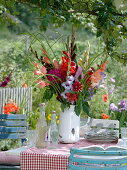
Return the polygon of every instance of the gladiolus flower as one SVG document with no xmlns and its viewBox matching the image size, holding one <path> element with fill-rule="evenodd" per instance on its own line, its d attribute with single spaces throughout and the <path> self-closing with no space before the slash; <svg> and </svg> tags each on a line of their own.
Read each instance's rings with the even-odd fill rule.
<svg viewBox="0 0 127 170">
<path fill-rule="evenodd" d="M 59 69 L 59 63 L 55 60 L 52 62 L 54 63 L 54 67 L 57 69 Z"/>
<path fill-rule="evenodd" d="M 44 87 L 49 85 L 49 84 L 41 80 L 37 80 L 36 83 L 38 84 L 39 88 L 44 88 Z"/>
<path fill-rule="evenodd" d="M 46 74 L 47 72 L 47 71 L 46 67 L 42 66 L 41 71 L 41 73 Z"/>
<path fill-rule="evenodd" d="M 44 62 L 49 64 L 50 62 L 49 58 L 45 56 L 43 59 L 43 63 Z"/>
<path fill-rule="evenodd" d="M 43 73 L 39 70 L 34 70 L 34 75 L 41 75 Z"/>
</svg>

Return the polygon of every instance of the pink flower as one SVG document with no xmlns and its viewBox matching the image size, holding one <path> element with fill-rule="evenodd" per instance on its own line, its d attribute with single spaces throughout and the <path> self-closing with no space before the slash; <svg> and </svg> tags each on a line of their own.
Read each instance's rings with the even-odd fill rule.
<svg viewBox="0 0 127 170">
<path fill-rule="evenodd" d="M 44 87 L 49 85 L 49 84 L 41 80 L 37 80 L 36 83 L 38 84 L 39 88 L 44 88 Z"/>
<path fill-rule="evenodd" d="M 54 66 L 57 70 L 59 67 L 59 63 L 55 60 L 53 62 L 54 64 Z"/>
<path fill-rule="evenodd" d="M 75 80 L 78 80 L 78 77 L 83 74 L 82 70 L 83 69 L 79 66 L 75 75 Z"/>
<path fill-rule="evenodd" d="M 42 66 L 41 71 L 41 73 L 46 74 L 47 72 L 46 67 Z"/>
<path fill-rule="evenodd" d="M 49 64 L 50 62 L 49 58 L 45 56 L 43 59 L 43 63 L 44 62 Z"/>
<path fill-rule="evenodd" d="M 43 73 L 39 70 L 34 70 L 34 75 L 39 75 Z"/>
</svg>

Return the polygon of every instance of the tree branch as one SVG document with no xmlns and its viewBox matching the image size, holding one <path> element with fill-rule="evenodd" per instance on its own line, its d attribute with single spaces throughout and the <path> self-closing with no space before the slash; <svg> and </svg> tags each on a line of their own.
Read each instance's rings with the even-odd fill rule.
<svg viewBox="0 0 127 170">
<path fill-rule="evenodd" d="M 68 10 L 69 13 L 87 13 L 93 15 L 98 16 L 97 11 L 92 10 L 94 11 L 87 10 L 81 9 L 79 10 Z"/>
</svg>

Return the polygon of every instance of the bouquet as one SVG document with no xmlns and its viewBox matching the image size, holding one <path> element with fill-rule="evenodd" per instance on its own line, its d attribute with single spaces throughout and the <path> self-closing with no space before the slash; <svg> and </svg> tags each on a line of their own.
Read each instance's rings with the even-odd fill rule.
<svg viewBox="0 0 127 170">
<path fill-rule="evenodd" d="M 90 59 L 88 52 L 85 52 L 85 54 L 83 58 L 77 58 L 76 54 L 76 50 L 75 37 L 73 32 L 71 38 L 66 45 L 67 50 L 63 51 L 63 55 L 60 59 L 60 60 L 51 59 L 46 49 L 42 48 L 42 56 L 39 56 L 38 53 L 31 48 L 31 50 L 34 54 L 35 55 L 38 62 L 33 62 L 34 67 L 35 65 L 34 75 L 38 78 L 36 82 L 40 88 L 45 88 L 45 92 L 44 93 L 43 98 L 45 101 L 49 101 L 55 94 L 56 99 L 60 102 L 61 102 L 61 106 L 62 110 L 68 107 L 70 107 L 70 105 L 74 105 L 76 114 L 79 115 L 82 111 L 89 115 L 90 117 L 90 110 L 89 103 L 88 103 L 91 98 L 96 92 L 104 76 L 105 66 L 106 68 L 106 62 L 102 62 L 94 67 L 93 65 L 95 62 L 97 57 L 91 57 Z"/>
</svg>

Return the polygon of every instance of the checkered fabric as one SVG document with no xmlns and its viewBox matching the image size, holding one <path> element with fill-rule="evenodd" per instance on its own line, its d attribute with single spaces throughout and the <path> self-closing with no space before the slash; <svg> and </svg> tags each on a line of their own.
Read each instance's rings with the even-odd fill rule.
<svg viewBox="0 0 127 170">
<path fill-rule="evenodd" d="M 20 158 L 20 162 L 21 170 L 67 170 L 68 164 L 68 160 L 70 153 L 70 148 L 75 147 L 79 148 L 93 145 L 98 145 L 94 143 L 90 143 L 86 141 L 83 139 L 81 140 L 75 144 L 58 144 L 57 146 L 53 147 L 51 146 L 47 148 L 41 149 L 39 149 L 35 147 L 30 148 L 22 152 L 21 153 Z M 99 144 L 102 145 L 104 147 L 106 147 L 114 144 Z"/>
<path fill-rule="evenodd" d="M 43 154 L 34 154 L 22 153 L 21 165 L 21 169 L 24 170 L 67 170 L 68 162 L 68 156 L 51 155 L 47 154 L 49 155 Z"/>
</svg>

